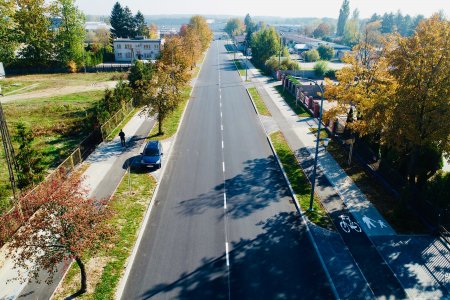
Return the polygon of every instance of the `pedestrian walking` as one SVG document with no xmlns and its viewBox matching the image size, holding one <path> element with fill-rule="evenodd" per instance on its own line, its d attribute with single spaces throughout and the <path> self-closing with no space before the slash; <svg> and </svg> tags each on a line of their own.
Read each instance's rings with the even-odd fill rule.
<svg viewBox="0 0 450 300">
<path fill-rule="evenodd" d="M 121 129 L 119 133 L 119 136 L 121 141 L 121 145 L 124 147 L 126 146 L 125 141 L 125 134 L 122 129 Z"/>
</svg>

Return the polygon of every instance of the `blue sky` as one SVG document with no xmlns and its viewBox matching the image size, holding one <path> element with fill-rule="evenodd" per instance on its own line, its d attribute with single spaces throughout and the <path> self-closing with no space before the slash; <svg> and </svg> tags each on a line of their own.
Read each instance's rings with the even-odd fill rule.
<svg viewBox="0 0 450 300">
<path fill-rule="evenodd" d="M 158 0 L 120 0 L 119 2 L 123 5 L 129 6 L 134 13 L 140 10 L 146 15 L 165 14 L 197 14 L 244 15 L 248 12 L 253 16 L 310 17 L 332 17 L 337 18 L 339 9 L 343 0 L 223 0 L 168 0 L 164 1 Z M 405 14 L 407 13 L 411 15 L 422 14 L 426 16 L 430 16 L 434 12 L 442 10 L 448 18 L 450 14 L 450 0 L 350 0 L 350 4 L 351 10 L 358 7 L 361 17 L 369 17 L 374 13 L 395 12 L 400 9 Z M 77 0 L 76 2 L 79 8 L 87 14 L 94 14 L 109 15 L 112 7 L 116 0 L 101 0 L 97 1 L 87 0 Z"/>
</svg>

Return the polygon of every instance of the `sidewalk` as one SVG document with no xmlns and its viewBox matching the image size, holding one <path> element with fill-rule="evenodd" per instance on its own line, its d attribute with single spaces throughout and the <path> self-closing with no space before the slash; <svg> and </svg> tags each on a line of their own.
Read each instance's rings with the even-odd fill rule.
<svg viewBox="0 0 450 300">
<path fill-rule="evenodd" d="M 130 161 L 139 156 L 139 151 L 155 122 L 154 120 L 136 113 L 128 123 L 122 128 L 126 135 L 127 148 L 123 148 L 120 144 L 119 137 L 115 137 L 112 141 L 100 144 L 84 163 L 90 165 L 83 174 L 86 178 L 84 182 L 85 186 L 90 190 L 89 196 L 98 199 L 108 198 L 112 195 L 126 171 Z M 54 284 L 48 285 L 43 282 L 48 275 L 44 272 L 41 273 L 42 277 L 41 279 L 42 283 L 38 284 L 34 281 L 27 283 L 22 283 L 14 279 L 20 271 L 26 276 L 26 270 L 19 270 L 13 269 L 13 262 L 9 259 L 3 260 L 7 247 L 3 247 L 0 251 L 0 300 L 6 300 L 19 298 L 22 299 L 49 299 L 53 293 L 65 272 L 64 266 L 59 267 L 59 271 L 54 275 Z"/>
<path fill-rule="evenodd" d="M 317 184 L 316 191 L 338 230 L 337 232 L 327 232 L 311 223 L 310 228 L 341 298 L 351 298 L 356 297 L 366 299 L 375 297 L 414 298 L 440 299 L 448 296 L 450 266 L 449 251 L 440 241 L 431 237 L 399 236 L 340 167 L 333 157 L 320 145 L 318 157 Z M 298 160 L 305 173 L 311 178 L 314 158 L 316 137 L 310 132 L 311 127 L 317 129 L 317 120 L 311 117 L 303 118 L 297 116 L 273 87 L 281 83 L 262 75 L 249 63 L 249 73 L 253 84 L 257 89 Z M 356 222 L 364 232 L 360 233 L 354 230 L 343 231 L 339 215 L 347 215 L 351 221 Z M 395 247 L 402 244 L 412 245 L 415 247 Z M 432 252 L 428 249 L 439 249 Z"/>
</svg>

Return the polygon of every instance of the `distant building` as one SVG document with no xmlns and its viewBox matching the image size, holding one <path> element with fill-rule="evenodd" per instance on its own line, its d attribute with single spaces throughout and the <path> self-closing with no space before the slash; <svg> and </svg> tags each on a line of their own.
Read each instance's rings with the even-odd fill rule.
<svg viewBox="0 0 450 300">
<path fill-rule="evenodd" d="M 122 38 L 114 39 L 113 43 L 115 59 L 116 62 L 131 62 L 136 59 L 143 60 L 154 60 L 158 58 L 161 50 L 164 44 L 164 39 L 154 39 L 138 38 L 140 37 L 132 39 L 124 39 Z"/>
<path fill-rule="evenodd" d="M 85 22 L 85 23 L 84 27 L 87 33 L 91 32 L 95 32 L 96 30 L 103 29 L 110 31 L 112 27 L 109 25 L 103 22 Z"/>
<path fill-rule="evenodd" d="M 334 51 L 335 58 L 342 58 L 345 52 L 351 51 L 351 48 L 347 46 L 312 38 L 307 37 L 300 35 L 292 33 L 282 33 L 283 44 L 296 50 L 298 54 L 300 54 L 306 51 L 313 49 L 317 49 L 321 45 L 328 45 L 332 47 Z"/>
</svg>

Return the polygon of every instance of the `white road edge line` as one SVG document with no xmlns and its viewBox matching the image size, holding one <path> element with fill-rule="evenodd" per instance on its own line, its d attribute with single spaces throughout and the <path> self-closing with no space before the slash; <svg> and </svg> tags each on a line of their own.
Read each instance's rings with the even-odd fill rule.
<svg viewBox="0 0 450 300">
<path fill-rule="evenodd" d="M 223 194 L 224 198 L 224 208 L 226 211 L 227 207 L 227 202 L 226 197 L 226 193 Z"/>
<path fill-rule="evenodd" d="M 230 243 L 226 242 L 225 245 L 226 254 L 225 252 L 226 256 L 226 264 L 228 268 L 230 266 L 229 259 L 229 248 L 228 244 Z"/>
</svg>

